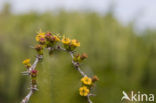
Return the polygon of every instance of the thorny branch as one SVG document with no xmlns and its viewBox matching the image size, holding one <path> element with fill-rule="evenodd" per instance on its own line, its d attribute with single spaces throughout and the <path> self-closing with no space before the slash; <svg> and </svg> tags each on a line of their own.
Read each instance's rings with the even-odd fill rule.
<svg viewBox="0 0 156 103">
<path fill-rule="evenodd" d="M 39 61 L 39 60 L 43 58 L 42 55 L 38 55 L 37 57 L 36 55 L 36 58 L 33 64 L 27 71 L 23 72 L 24 75 L 30 75 L 30 72 L 35 69 Z M 38 85 L 32 86 L 32 83 L 30 86 L 30 90 L 26 97 L 23 99 L 21 103 L 28 103 L 29 100 L 32 94 L 33 94 L 37 89 L 38 91 L 37 86 Z"/>
<path fill-rule="evenodd" d="M 55 46 L 57 47 L 50 47 L 48 48 L 49 52 L 51 50 L 59 50 L 64 51 L 69 53 L 72 58 L 72 62 L 72 63 L 76 70 L 80 71 L 79 72 L 82 76 L 83 77 L 87 76 L 81 69 L 78 62 L 76 62 L 73 60 L 74 58 L 74 52 L 72 51 L 68 51 L 60 46 Z M 30 74 L 33 69 L 34 71 L 40 59 L 44 58 L 43 57 L 42 55 L 38 55 L 35 60 L 33 64 L 27 71 L 23 72 L 21 72 L 25 75 L 30 75 Z M 21 103 L 28 103 L 30 99 L 30 98 L 35 91 L 38 90 L 37 87 L 37 85 L 34 86 L 30 85 L 30 90 L 26 97 L 23 99 Z M 93 103 L 90 98 L 90 96 L 95 96 L 95 94 L 91 94 L 91 93 L 87 95 L 87 97 L 88 103 Z"/>
<path fill-rule="evenodd" d="M 56 49 L 60 49 L 60 50 L 68 52 L 72 58 L 72 64 L 74 65 L 75 69 L 79 71 L 79 72 L 83 77 L 87 76 L 81 69 L 79 66 L 79 63 L 75 62 L 74 63 L 73 57 L 74 59 L 74 52 L 72 51 L 68 51 L 63 48 L 59 46 L 57 46 Z M 93 103 L 90 98 L 90 96 L 95 96 L 95 94 L 88 94 L 87 97 L 88 103 Z"/>
<path fill-rule="evenodd" d="M 73 61 L 74 56 L 72 55 L 74 55 L 73 52 L 69 52 L 70 56 L 71 54 L 72 60 L 72 64 L 74 65 L 75 69 L 77 69 L 79 72 L 83 77 L 88 76 L 80 69 L 82 68 L 80 68 L 78 63 Z M 92 103 L 91 98 L 90 100 L 90 96 L 93 96 L 89 94 L 87 96 L 88 103 Z"/>
<path fill-rule="evenodd" d="M 77 69 L 83 77 L 87 75 L 80 69 L 79 64 L 80 63 L 75 62 L 72 60 L 72 64 L 74 65 L 75 69 Z M 69 52 L 70 56 L 71 54 L 72 59 L 74 58 L 73 53 L 74 52 Z"/>
<path fill-rule="evenodd" d="M 63 48 L 60 46 L 56 46 L 56 48 L 50 48 L 54 50 L 56 49 L 68 52 L 72 58 L 72 63 L 74 66 L 76 70 L 78 70 L 83 77 L 86 76 L 88 76 L 80 69 L 79 64 L 79 63 L 73 61 L 74 56 L 74 52 L 72 51 L 68 51 Z"/>
</svg>

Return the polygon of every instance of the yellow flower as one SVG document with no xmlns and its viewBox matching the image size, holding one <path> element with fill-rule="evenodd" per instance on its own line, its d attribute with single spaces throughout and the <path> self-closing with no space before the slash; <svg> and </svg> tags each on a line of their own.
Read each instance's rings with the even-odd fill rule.
<svg viewBox="0 0 156 103">
<path fill-rule="evenodd" d="M 36 37 L 36 41 L 38 41 L 42 38 L 45 38 L 45 33 L 43 32 L 41 32 L 37 34 Z"/>
<path fill-rule="evenodd" d="M 30 59 L 26 59 L 22 62 L 25 66 L 26 65 L 30 64 Z"/>
<path fill-rule="evenodd" d="M 81 81 L 82 82 L 86 85 L 91 85 L 92 83 L 92 79 L 86 76 L 82 78 Z"/>
<path fill-rule="evenodd" d="M 89 92 L 89 89 L 85 86 L 81 87 L 80 87 L 79 91 L 81 96 L 87 96 Z"/>
<path fill-rule="evenodd" d="M 68 38 L 63 37 L 62 42 L 64 44 L 69 44 L 71 40 Z"/>
<path fill-rule="evenodd" d="M 58 36 L 54 35 L 54 37 L 56 41 L 60 41 L 60 38 Z"/>
<path fill-rule="evenodd" d="M 72 45 L 76 47 L 79 47 L 80 46 L 80 42 L 76 41 L 78 40 L 73 39 L 71 42 Z"/>
</svg>

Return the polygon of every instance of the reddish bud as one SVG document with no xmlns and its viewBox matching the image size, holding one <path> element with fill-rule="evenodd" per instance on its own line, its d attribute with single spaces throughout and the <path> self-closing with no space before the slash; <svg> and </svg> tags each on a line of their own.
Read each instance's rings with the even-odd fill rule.
<svg viewBox="0 0 156 103">
<path fill-rule="evenodd" d="M 36 45 L 35 48 L 38 52 L 39 51 L 43 49 L 44 48 L 40 45 Z"/>
<path fill-rule="evenodd" d="M 48 40 L 50 40 L 50 39 L 52 35 L 50 32 L 48 32 L 45 34 L 45 38 Z"/>
<path fill-rule="evenodd" d="M 36 74 L 37 74 L 37 70 L 32 70 L 31 73 Z"/>
<path fill-rule="evenodd" d="M 85 60 L 84 59 L 88 58 L 88 55 L 85 53 L 84 53 L 80 56 L 81 60 Z"/>
<path fill-rule="evenodd" d="M 37 70 L 33 70 L 32 69 L 31 74 L 32 77 L 36 77 L 37 75 Z"/>
<path fill-rule="evenodd" d="M 95 82 L 99 80 L 99 79 L 96 75 L 92 77 L 92 82 Z"/>
<path fill-rule="evenodd" d="M 49 41 L 53 43 L 56 39 L 54 36 L 51 36 L 49 40 Z"/>
<path fill-rule="evenodd" d="M 39 40 L 40 44 L 45 44 L 46 40 L 45 38 L 40 38 Z"/>
</svg>

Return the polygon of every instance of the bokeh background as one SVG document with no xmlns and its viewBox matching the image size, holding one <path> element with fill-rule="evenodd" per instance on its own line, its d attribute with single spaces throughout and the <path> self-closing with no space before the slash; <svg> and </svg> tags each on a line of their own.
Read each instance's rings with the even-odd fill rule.
<svg viewBox="0 0 156 103">
<path fill-rule="evenodd" d="M 35 58 L 36 52 L 30 47 L 35 45 L 36 43 L 34 38 L 37 32 L 40 28 L 44 31 L 50 31 L 66 35 L 72 38 L 76 38 L 81 42 L 81 46 L 77 49 L 80 53 L 84 52 L 88 54 L 88 58 L 82 65 L 82 69 L 90 76 L 96 75 L 100 78 L 94 91 L 93 92 L 98 96 L 91 98 L 94 103 L 120 103 L 123 89 L 127 93 L 133 90 L 137 92 L 138 90 L 142 93 L 156 93 L 156 38 L 156 24 L 155 20 L 156 16 L 155 0 L 113 0 L 115 1 L 109 0 L 82 0 L 78 1 L 66 0 L 62 0 L 58 1 L 54 0 L 7 0 L 0 0 L 0 103 L 19 103 L 28 92 L 29 82 L 29 78 L 21 75 L 21 72 L 25 70 L 24 66 L 22 65 L 22 61 L 27 58 L 31 58 L 32 62 Z M 31 98 L 30 103 L 84 103 L 88 102 L 84 98 L 79 96 L 80 78 L 79 73 L 72 67 L 70 55 L 60 52 L 54 54 L 51 56 L 45 55 L 43 62 L 36 67 L 39 71 L 38 80 L 38 85 L 39 91 L 34 94 Z"/>
</svg>

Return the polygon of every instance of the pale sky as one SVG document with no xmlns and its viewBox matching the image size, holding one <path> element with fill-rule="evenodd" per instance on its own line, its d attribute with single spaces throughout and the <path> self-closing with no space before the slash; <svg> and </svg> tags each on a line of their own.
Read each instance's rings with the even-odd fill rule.
<svg viewBox="0 0 156 103">
<path fill-rule="evenodd" d="M 136 20 L 136 27 L 139 28 L 147 28 L 145 27 L 152 28 L 156 28 L 156 19 L 155 21 L 156 15 L 156 0 L 0 0 L 0 10 L 2 7 L 4 2 L 8 1 L 9 2 L 12 4 L 12 11 L 15 13 L 26 13 L 32 10 L 35 11 L 39 12 L 43 12 L 47 10 L 51 10 L 55 11 L 55 10 L 60 8 L 64 9 L 68 11 L 72 11 L 77 10 L 79 11 L 84 10 L 91 11 L 95 11 L 99 13 L 104 14 L 108 9 L 108 8 L 112 2 L 114 3 L 115 7 L 115 15 L 119 21 L 120 20 L 123 24 L 126 24 L 131 21 L 134 20 Z"/>
</svg>

